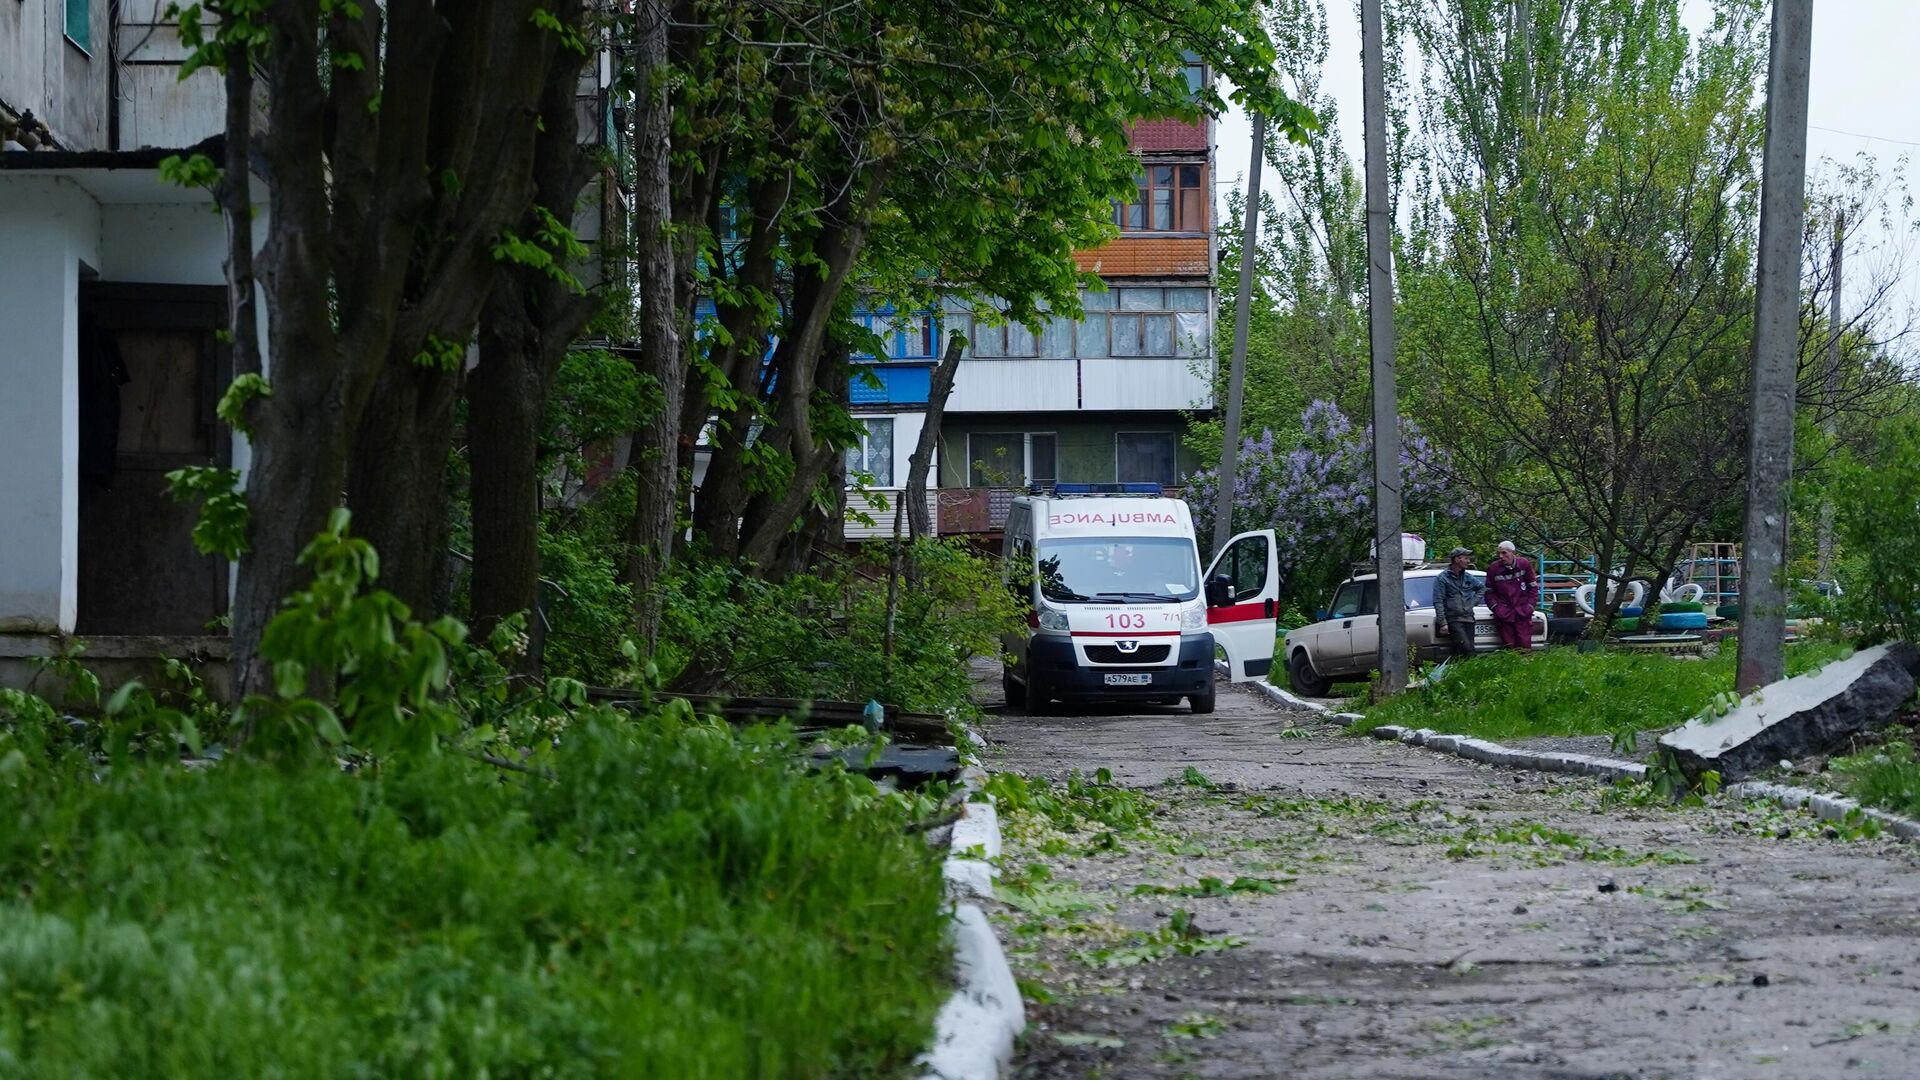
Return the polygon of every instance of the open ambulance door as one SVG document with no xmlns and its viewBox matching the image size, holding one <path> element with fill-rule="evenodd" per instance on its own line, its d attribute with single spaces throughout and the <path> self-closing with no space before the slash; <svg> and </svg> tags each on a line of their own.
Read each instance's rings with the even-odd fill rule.
<svg viewBox="0 0 1920 1080">
<path fill-rule="evenodd" d="M 1232 682 L 1241 682 L 1264 677 L 1271 669 L 1275 643 L 1279 579 L 1275 533 L 1270 529 L 1236 534 L 1216 556 L 1205 577 L 1208 624 L 1216 642 L 1226 653 Z"/>
</svg>

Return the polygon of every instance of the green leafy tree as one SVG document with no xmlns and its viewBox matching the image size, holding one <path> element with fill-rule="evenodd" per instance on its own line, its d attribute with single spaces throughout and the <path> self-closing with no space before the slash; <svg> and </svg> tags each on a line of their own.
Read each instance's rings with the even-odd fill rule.
<svg viewBox="0 0 1920 1080">
<path fill-rule="evenodd" d="M 443 471 L 462 365 L 446 359 L 466 350 L 502 260 L 529 262 L 528 244 L 552 254 L 552 245 L 518 235 L 541 192 L 532 171 L 543 96 L 555 77 L 570 87 L 585 58 L 577 40 L 583 9 L 528 0 L 488 0 L 449 6 L 414 0 L 218 0 L 177 11 L 194 66 L 220 67 L 227 84 L 226 159 L 180 163 L 212 186 L 228 221 L 231 334 L 240 373 L 261 374 L 260 342 L 271 357 L 271 393 L 255 395 L 241 408 L 252 448 L 244 495 L 250 510 L 234 607 L 237 680 L 243 695 L 267 693 L 275 684 L 260 639 L 283 599 L 311 579 L 299 556 L 350 490 L 368 532 L 395 556 L 390 584 L 424 610 L 444 528 Z M 259 162 L 272 213 L 256 223 L 250 193 L 254 163 Z M 264 330 L 255 309 L 256 294 L 266 311 Z M 256 105 L 266 124 L 253 130 Z"/>
<path fill-rule="evenodd" d="M 1182 0 L 1150 7 L 1118 0 L 1074 6 L 757 1 L 699 4 L 637 27 L 663 67 L 648 79 L 640 123 L 675 133 L 671 161 L 641 170 L 637 237 L 643 313 L 680 313 L 677 323 L 643 330 L 644 369 L 662 385 L 667 417 L 638 433 L 641 473 L 628 578 L 640 599 L 643 630 L 657 624 L 659 591 L 693 463 L 693 435 L 713 416 L 712 456 L 694 513 L 695 532 L 710 553 L 777 574 L 807 561 L 810 509 L 831 506 L 835 463 L 856 431 L 837 398 L 863 340 L 847 326 L 854 293 L 921 307 L 939 290 L 975 299 L 1000 298 L 1008 318 L 1076 317 L 1081 283 L 1071 253 L 1111 238 L 1111 201 L 1130 192 L 1136 167 L 1125 136 L 1132 121 L 1222 105 L 1211 88 L 1194 98 L 1182 73 L 1186 55 L 1197 54 L 1293 135 L 1305 132 L 1310 117 L 1273 88 L 1268 38 L 1247 0 Z M 686 317 L 700 294 L 712 297 L 716 318 L 697 335 Z"/>
<path fill-rule="evenodd" d="M 1433 412 L 1433 433 L 1454 452 L 1461 478 L 1528 534 L 1633 577 L 1636 564 L 1662 577 L 1744 472 L 1744 393 L 1761 118 L 1754 89 L 1765 59 L 1752 4 L 1723 4 L 1710 33 L 1693 43 L 1679 21 L 1679 4 L 1598 0 L 1558 3 L 1459 0 L 1410 23 L 1425 58 L 1439 73 L 1420 102 L 1434 173 L 1448 216 L 1442 257 L 1410 285 L 1408 368 L 1453 404 Z"/>
</svg>

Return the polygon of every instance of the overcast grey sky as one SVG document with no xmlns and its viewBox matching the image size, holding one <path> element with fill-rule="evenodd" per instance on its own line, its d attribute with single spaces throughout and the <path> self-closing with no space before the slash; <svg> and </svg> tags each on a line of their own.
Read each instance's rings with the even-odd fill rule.
<svg viewBox="0 0 1920 1080">
<path fill-rule="evenodd" d="M 1862 151 L 1878 159 L 1883 175 L 1900 157 L 1920 155 L 1920 0 L 1827 0 L 1815 5 L 1810 81 L 1808 166 L 1811 173 L 1834 159 L 1851 161 Z M 1363 164 L 1360 53 L 1357 5 L 1351 0 L 1329 0 L 1329 54 L 1323 87 L 1340 104 L 1341 138 L 1357 169 Z M 1250 156 L 1251 124 L 1237 109 L 1216 123 L 1218 196 L 1223 221 L 1226 192 L 1242 187 Z M 1862 235 L 1862 244 L 1876 246 L 1881 260 L 1911 256 L 1913 224 L 1910 211 L 1900 236 Z M 1710 19 L 1705 0 L 1687 0 L 1688 23 L 1697 33 Z M 1910 272 L 1900 291 L 1910 307 L 1920 296 L 1920 284 Z M 1848 273 L 1850 296 L 1856 279 Z"/>
</svg>

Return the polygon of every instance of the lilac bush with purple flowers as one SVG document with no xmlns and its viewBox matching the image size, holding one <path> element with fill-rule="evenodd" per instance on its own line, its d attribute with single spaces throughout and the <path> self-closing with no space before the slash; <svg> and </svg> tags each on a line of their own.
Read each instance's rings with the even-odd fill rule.
<svg viewBox="0 0 1920 1080">
<path fill-rule="evenodd" d="M 1301 413 L 1301 435 L 1290 447 L 1269 429 L 1243 442 L 1239 452 L 1233 504 L 1233 532 L 1272 527 L 1276 535 L 1283 599 L 1303 603 L 1322 600 L 1325 590 L 1340 579 L 1351 562 L 1366 557 L 1373 530 L 1371 424 L 1357 426 L 1334 403 L 1316 399 Z M 1403 512 L 1409 521 L 1433 511 L 1456 521 L 1467 514 L 1469 494 L 1448 485 L 1445 455 L 1411 423 L 1403 420 L 1400 469 L 1403 480 Z M 1199 471 L 1188 479 L 1186 494 L 1202 543 L 1211 538 L 1219 481 L 1217 468 Z"/>
</svg>

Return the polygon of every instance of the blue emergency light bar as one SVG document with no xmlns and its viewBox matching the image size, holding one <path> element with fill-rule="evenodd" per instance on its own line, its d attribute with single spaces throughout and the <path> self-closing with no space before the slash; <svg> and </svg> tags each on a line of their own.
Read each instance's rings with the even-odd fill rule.
<svg viewBox="0 0 1920 1080">
<path fill-rule="evenodd" d="M 1052 486 L 1055 495 L 1109 494 L 1143 494 L 1159 496 L 1164 492 L 1160 485 L 1148 482 L 1133 483 L 1101 484 L 1077 483 L 1057 483 Z"/>
</svg>

